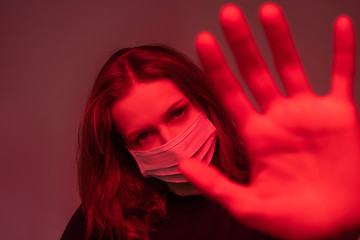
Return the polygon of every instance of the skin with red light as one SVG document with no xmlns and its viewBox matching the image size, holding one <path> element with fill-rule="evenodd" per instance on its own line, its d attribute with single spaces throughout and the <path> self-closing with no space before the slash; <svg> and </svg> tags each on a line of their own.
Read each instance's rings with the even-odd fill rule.
<svg viewBox="0 0 360 240">
<path fill-rule="evenodd" d="M 276 68 L 288 95 L 283 96 L 276 85 L 256 45 L 242 12 L 237 6 L 230 4 L 223 7 L 220 14 L 220 21 L 229 44 L 233 52 L 240 72 L 260 107 L 261 113 L 254 108 L 231 71 L 215 39 L 210 33 L 202 32 L 197 36 L 196 46 L 200 59 L 209 78 L 209 84 L 218 99 L 231 114 L 237 124 L 238 134 L 244 142 L 251 162 L 251 178 L 249 186 L 245 186 L 232 182 L 222 175 L 214 168 L 190 161 L 183 161 L 180 165 L 180 170 L 199 188 L 214 199 L 222 204 L 240 221 L 252 227 L 277 237 L 288 239 L 300 239 L 345 238 L 345 234 L 359 233 L 360 225 L 360 151 L 360 136 L 358 114 L 353 98 L 353 86 L 355 59 L 355 42 L 353 26 L 350 18 L 342 15 L 336 19 L 334 26 L 334 52 L 331 85 L 331 91 L 325 96 L 317 96 L 311 89 L 303 69 L 284 16 L 280 8 L 271 2 L 260 7 L 259 15 L 272 51 Z"/>
<path fill-rule="evenodd" d="M 113 122 L 116 128 L 122 136 L 129 148 L 140 151 L 144 151 L 155 148 L 167 142 L 177 136 L 188 127 L 190 123 L 194 121 L 196 117 L 200 114 L 200 110 L 193 105 L 171 80 L 167 79 L 160 79 L 153 81 L 140 83 L 134 82 L 129 92 L 125 97 L 118 100 L 112 105 L 111 112 Z M 190 183 L 167 183 L 171 190 L 179 195 L 190 195 L 200 193 Z"/>
</svg>

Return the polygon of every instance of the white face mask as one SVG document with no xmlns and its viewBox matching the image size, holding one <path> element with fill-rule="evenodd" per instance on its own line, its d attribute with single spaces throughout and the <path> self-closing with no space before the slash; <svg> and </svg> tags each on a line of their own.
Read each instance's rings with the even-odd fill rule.
<svg viewBox="0 0 360 240">
<path fill-rule="evenodd" d="M 145 151 L 137 151 L 129 149 L 130 152 L 139 166 L 140 170 L 144 177 L 154 177 L 166 182 L 173 182 L 177 183 L 184 182 L 189 182 L 180 172 L 177 168 L 180 161 L 184 159 L 194 158 L 196 160 L 209 164 L 213 156 L 216 142 L 216 129 L 204 113 L 202 113 L 190 124 L 191 125 L 176 137 L 168 142 L 158 147 Z"/>
</svg>

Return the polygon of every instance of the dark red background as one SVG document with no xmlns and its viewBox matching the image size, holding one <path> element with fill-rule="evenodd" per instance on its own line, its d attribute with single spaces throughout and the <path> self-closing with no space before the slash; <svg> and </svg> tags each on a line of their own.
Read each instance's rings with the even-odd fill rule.
<svg viewBox="0 0 360 240">
<path fill-rule="evenodd" d="M 77 129 L 84 104 L 97 72 L 109 55 L 117 48 L 150 43 L 168 43 L 180 49 L 196 59 L 193 43 L 194 36 L 198 31 L 206 29 L 216 34 L 224 46 L 224 39 L 217 21 L 217 14 L 219 7 L 228 1 L 218 0 L 167 1 L 129 0 L 84 1 L 2 0 L 0 4 L 0 27 L 1 31 L 0 44 L 0 145 L 0 229 L 2 239 L 58 239 L 72 214 L 79 204 L 76 183 L 76 166 L 74 158 Z M 336 15 L 347 12 L 354 20 L 358 37 L 360 38 L 360 2 L 356 0 L 305 0 L 299 1 L 277 0 L 285 11 L 306 70 L 316 91 L 322 94 L 328 91 L 332 53 L 332 23 Z M 235 2 L 244 9 L 259 45 L 271 67 L 271 57 L 261 28 L 257 18 L 257 9 L 262 0 L 236 0 Z M 355 92 L 358 107 L 360 103 L 360 80 L 357 76 Z M 360 65 L 358 61 L 356 70 L 360 71 Z M 228 47 L 223 47 L 228 55 Z"/>
</svg>

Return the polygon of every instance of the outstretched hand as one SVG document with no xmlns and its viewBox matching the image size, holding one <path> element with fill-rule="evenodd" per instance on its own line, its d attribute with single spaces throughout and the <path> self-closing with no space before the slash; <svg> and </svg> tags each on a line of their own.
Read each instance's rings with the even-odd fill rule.
<svg viewBox="0 0 360 240">
<path fill-rule="evenodd" d="M 220 20 L 229 44 L 234 54 L 240 72 L 260 107 L 261 113 L 254 108 L 231 71 L 215 39 L 210 33 L 202 32 L 197 36 L 196 43 L 198 54 L 209 79 L 209 85 L 221 103 L 231 114 L 237 126 L 238 134 L 244 143 L 250 160 L 251 168 L 250 184 L 246 186 L 231 181 L 215 169 L 192 160 L 181 162 L 180 168 L 191 182 L 211 197 L 222 204 L 240 221 L 249 226 L 277 237 L 289 239 L 314 239 L 335 236 L 340 236 L 346 232 L 357 231 L 360 225 L 360 136 L 358 114 L 353 98 L 353 86 L 355 59 L 355 43 L 353 26 L 349 17 L 341 16 L 336 19 L 334 26 L 334 52 L 331 89 L 327 96 L 319 96 L 313 93 L 306 77 L 292 39 L 284 16 L 280 8 L 275 4 L 267 3 L 260 8 L 259 15 L 272 50 L 276 67 L 288 95 L 283 96 L 276 85 L 257 48 L 243 14 L 239 8 L 231 4 L 224 6 L 220 14 Z"/>
</svg>

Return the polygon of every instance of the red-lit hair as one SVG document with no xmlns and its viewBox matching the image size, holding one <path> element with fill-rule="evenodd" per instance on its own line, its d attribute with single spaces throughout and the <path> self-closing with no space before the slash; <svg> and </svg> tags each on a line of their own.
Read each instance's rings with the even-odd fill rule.
<svg viewBox="0 0 360 240">
<path fill-rule="evenodd" d="M 242 146 L 235 133 L 236 132 L 231 120 L 219 105 L 208 89 L 205 75 L 192 61 L 172 48 L 165 46 L 142 46 L 122 49 L 113 54 L 100 71 L 88 100 L 79 133 L 78 174 L 79 189 L 82 205 L 86 218 L 86 238 L 93 236 L 98 238 L 107 237 L 121 239 L 148 239 L 148 234 L 154 225 L 164 219 L 166 212 L 168 190 L 166 184 L 156 179 L 145 179 L 141 174 L 134 160 L 125 147 L 121 138 L 113 125 L 110 112 L 112 104 L 126 94 L 131 87 L 132 81 L 152 81 L 165 78 L 171 79 L 191 102 L 205 111 L 217 129 L 218 137 L 215 155 L 212 162 L 219 169 L 233 180 L 245 183 L 247 180 L 248 166 Z"/>
</svg>

